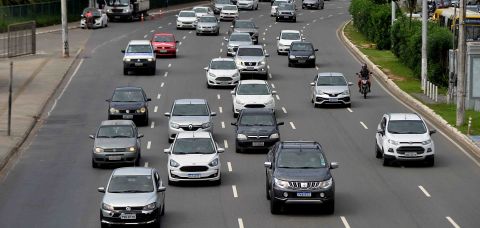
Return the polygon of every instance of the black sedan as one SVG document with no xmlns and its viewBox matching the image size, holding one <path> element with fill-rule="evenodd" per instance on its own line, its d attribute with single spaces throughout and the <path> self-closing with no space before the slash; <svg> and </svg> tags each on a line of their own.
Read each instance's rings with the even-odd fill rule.
<svg viewBox="0 0 480 228">
<path fill-rule="evenodd" d="M 288 57 L 288 66 L 291 67 L 299 65 L 303 65 L 311 67 L 315 67 L 316 61 L 316 57 L 315 52 L 319 50 L 314 48 L 312 43 L 310 42 L 303 41 L 300 41 L 296 42 L 292 42 L 289 50 Z"/>
<path fill-rule="evenodd" d="M 108 120 L 119 119 L 126 119 L 130 120 L 137 121 L 142 125 L 148 125 L 149 120 L 149 116 L 148 103 L 151 99 L 147 97 L 143 89 L 139 87 L 119 87 L 115 89 L 113 94 L 111 98 L 106 100 L 109 104 L 108 113 Z"/>
</svg>

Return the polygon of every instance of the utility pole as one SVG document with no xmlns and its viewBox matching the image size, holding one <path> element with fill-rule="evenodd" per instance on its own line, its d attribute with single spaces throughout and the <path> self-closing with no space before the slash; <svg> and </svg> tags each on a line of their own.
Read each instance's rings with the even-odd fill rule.
<svg viewBox="0 0 480 228">
<path fill-rule="evenodd" d="M 395 1 L 393 0 L 391 2 L 391 11 L 392 9 L 391 16 L 391 25 L 393 26 L 396 16 L 396 8 Z"/>
<path fill-rule="evenodd" d="M 466 51 L 465 34 L 465 30 L 464 21 L 466 12 L 465 9 L 465 0 L 460 0 L 459 24 L 458 43 L 458 54 L 457 59 L 458 63 L 457 68 L 458 66 L 457 93 L 457 99 L 456 122 L 456 126 L 462 126 L 465 121 L 465 67 Z"/>
<path fill-rule="evenodd" d="M 69 52 L 68 33 L 68 29 L 67 10 L 67 5 L 66 0 L 61 0 L 61 13 L 62 29 L 62 33 L 63 57 L 68 58 L 69 56 Z"/>
<path fill-rule="evenodd" d="M 421 87 L 424 91 L 426 89 L 427 79 L 427 39 L 428 19 L 428 7 L 427 0 L 422 0 L 422 37 L 421 58 L 421 83 L 422 83 Z"/>
</svg>

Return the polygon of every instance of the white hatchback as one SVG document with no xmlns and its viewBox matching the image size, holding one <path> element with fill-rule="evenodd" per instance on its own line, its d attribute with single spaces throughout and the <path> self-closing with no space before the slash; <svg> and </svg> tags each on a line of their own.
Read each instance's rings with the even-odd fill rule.
<svg viewBox="0 0 480 228">
<path fill-rule="evenodd" d="M 238 83 L 235 89 L 231 91 L 233 102 L 233 107 L 234 117 L 237 117 L 240 111 L 247 108 L 266 108 L 270 109 L 275 110 L 275 101 L 274 96 L 276 93 L 276 91 L 272 91 L 270 87 L 266 81 L 262 80 L 243 80 Z"/>
<path fill-rule="evenodd" d="M 240 74 L 235 62 L 233 58 L 215 58 L 210 61 L 209 66 L 204 68 L 206 72 L 207 84 L 208 89 L 213 86 L 235 86 L 239 82 L 240 78 Z"/>
<path fill-rule="evenodd" d="M 304 40 L 299 30 L 282 30 L 279 37 L 277 37 L 277 51 L 278 55 L 288 53 L 291 43 L 296 41 L 300 41 Z"/>
</svg>

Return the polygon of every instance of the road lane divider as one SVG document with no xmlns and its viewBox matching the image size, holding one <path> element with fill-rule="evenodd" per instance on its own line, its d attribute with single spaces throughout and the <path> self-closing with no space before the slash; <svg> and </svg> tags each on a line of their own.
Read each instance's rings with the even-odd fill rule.
<svg viewBox="0 0 480 228">
<path fill-rule="evenodd" d="M 182 42 L 180 40 L 179 45 L 182 45 Z"/>
<path fill-rule="evenodd" d="M 161 29 L 164 27 L 160 26 L 157 28 Z"/>
<path fill-rule="evenodd" d="M 170 62 L 168 65 L 168 69 L 169 68 L 172 66 Z"/>
<path fill-rule="evenodd" d="M 238 194 L 237 190 L 236 185 L 232 185 L 233 196 L 234 198 L 238 198 Z"/>
<path fill-rule="evenodd" d="M 454 228 L 460 228 L 460 227 L 451 217 L 447 216 L 446 218 L 451 224 Z"/>
<path fill-rule="evenodd" d="M 364 128 L 368 130 L 368 128 L 365 124 L 365 122 L 364 124 L 361 120 L 360 123 Z"/>
<path fill-rule="evenodd" d="M 189 34 L 193 33 L 191 32 L 193 31 L 189 31 Z"/>
<path fill-rule="evenodd" d="M 222 47 L 220 50 L 220 53 L 224 52 L 223 51 Z"/>
<path fill-rule="evenodd" d="M 427 190 L 422 186 L 420 186 L 422 185 L 418 186 L 421 191 L 426 195 L 426 197 L 430 198 L 431 196 Z"/>
<path fill-rule="evenodd" d="M 155 114 L 158 110 L 158 106 L 155 106 L 154 109 Z"/>
<path fill-rule="evenodd" d="M 348 222 L 344 216 L 340 216 L 340 218 L 345 228 L 350 228 L 350 226 Z"/>
<path fill-rule="evenodd" d="M 151 123 L 151 128 L 153 129 L 155 126 L 155 122 L 153 120 Z"/>
<path fill-rule="evenodd" d="M 150 149 L 151 147 L 151 141 L 148 141 L 147 144 L 147 149 Z"/>
<path fill-rule="evenodd" d="M 148 34 L 144 35 L 143 39 L 144 38 L 147 38 Z"/>
<path fill-rule="evenodd" d="M 271 86 L 274 90 L 275 89 L 275 85 L 272 83 L 271 82 Z"/>
<path fill-rule="evenodd" d="M 219 113 L 223 113 L 223 108 L 221 107 L 219 107 Z"/>
<path fill-rule="evenodd" d="M 221 98 L 220 94 L 217 94 L 217 99 L 220 100 Z"/>
<path fill-rule="evenodd" d="M 244 228 L 243 219 L 242 218 L 238 218 L 238 222 L 239 228 Z"/>
<path fill-rule="evenodd" d="M 296 128 L 293 122 L 289 122 L 292 129 L 295 130 Z"/>
<path fill-rule="evenodd" d="M 221 46 L 224 46 L 224 42 L 223 43 L 222 41 Z"/>
<path fill-rule="evenodd" d="M 185 40 L 186 38 L 186 36 L 184 36 L 181 38 Z"/>
<path fill-rule="evenodd" d="M 160 87 L 164 87 L 165 83 L 163 82 L 162 82 Z"/>
<path fill-rule="evenodd" d="M 145 162 L 144 167 L 148 167 L 149 165 L 149 163 L 147 162 Z"/>
<path fill-rule="evenodd" d="M 348 107 L 347 110 L 351 113 L 354 111 L 352 109 Z"/>
<path fill-rule="evenodd" d="M 282 107 L 282 111 L 286 114 L 287 114 L 287 111 L 285 107 Z"/>
<path fill-rule="evenodd" d="M 224 140 L 224 148 L 227 149 L 228 149 L 229 145 L 228 147 L 228 141 L 226 140 Z"/>
<path fill-rule="evenodd" d="M 268 75 L 270 79 L 272 78 L 272 74 L 270 72 Z"/>
<path fill-rule="evenodd" d="M 161 97 L 161 94 L 159 94 L 161 93 L 157 94 L 157 99 L 158 101 Z"/>
<path fill-rule="evenodd" d="M 227 162 L 228 171 L 231 172 L 233 171 L 232 167 L 231 162 Z"/>
<path fill-rule="evenodd" d="M 279 95 L 276 95 L 276 99 L 280 101 L 280 99 Z"/>
<path fill-rule="evenodd" d="M 152 33 L 156 30 L 151 30 L 150 32 Z"/>
<path fill-rule="evenodd" d="M 223 120 L 221 123 L 222 128 L 225 128 L 225 122 Z"/>
<path fill-rule="evenodd" d="M 164 77 L 167 77 L 168 75 L 168 71 L 164 73 Z"/>
<path fill-rule="evenodd" d="M 169 22 L 168 25 L 171 25 L 173 23 Z"/>
</svg>

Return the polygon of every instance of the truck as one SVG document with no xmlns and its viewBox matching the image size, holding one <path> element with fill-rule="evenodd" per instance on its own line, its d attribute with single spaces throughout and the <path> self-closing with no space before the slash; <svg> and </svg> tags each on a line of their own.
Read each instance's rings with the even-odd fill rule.
<svg viewBox="0 0 480 228">
<path fill-rule="evenodd" d="M 150 8 L 150 0 L 106 0 L 105 10 L 110 21 L 116 20 L 120 20 L 125 19 L 131 21 L 140 19 L 142 16 L 147 16 L 147 12 Z"/>
</svg>

